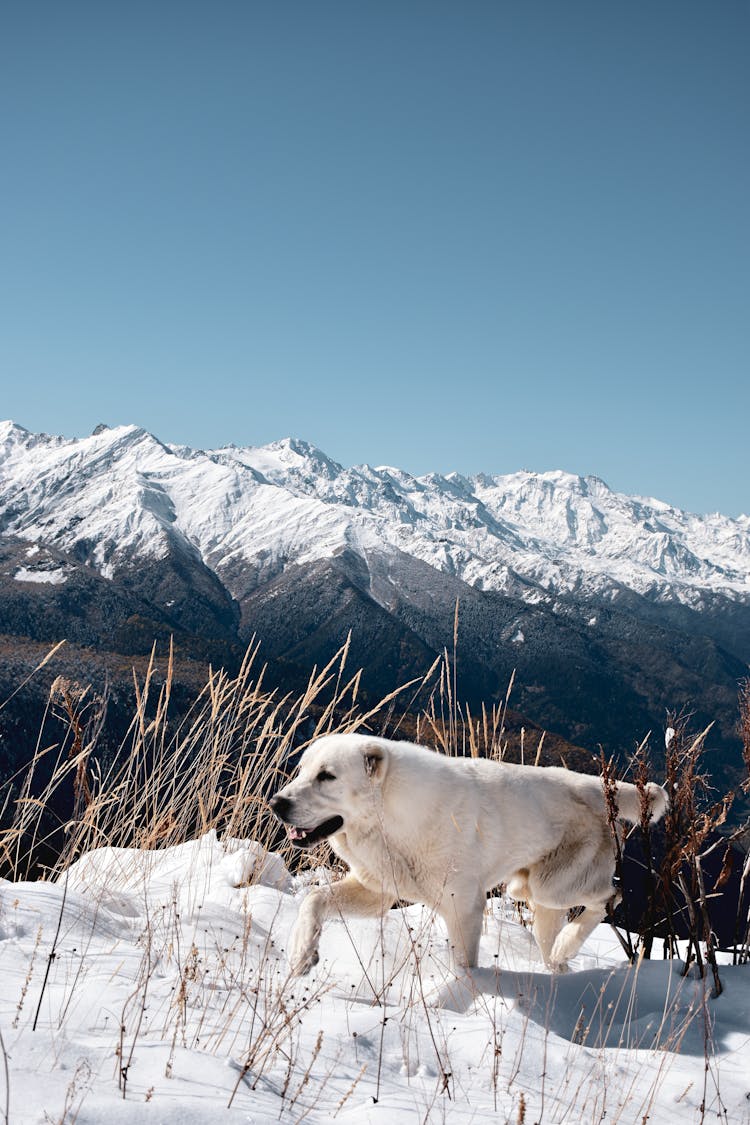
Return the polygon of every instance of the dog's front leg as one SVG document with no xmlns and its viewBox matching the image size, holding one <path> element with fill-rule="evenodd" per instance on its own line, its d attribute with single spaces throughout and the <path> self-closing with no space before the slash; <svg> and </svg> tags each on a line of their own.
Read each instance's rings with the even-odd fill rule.
<svg viewBox="0 0 750 1125">
<path fill-rule="evenodd" d="M 291 970 L 294 975 L 304 975 L 319 961 L 318 947 L 322 926 L 326 919 L 333 916 L 350 914 L 362 916 L 379 915 L 392 904 L 392 899 L 367 888 L 352 874 L 339 881 L 324 887 L 313 888 L 307 895 L 302 904 L 290 939 L 289 958 Z"/>
<path fill-rule="evenodd" d="M 478 887 L 473 893 L 464 890 L 447 894 L 440 910 L 446 925 L 452 954 L 458 967 L 463 968 L 472 968 L 477 966 L 483 915 L 486 899 L 486 893 Z"/>
</svg>

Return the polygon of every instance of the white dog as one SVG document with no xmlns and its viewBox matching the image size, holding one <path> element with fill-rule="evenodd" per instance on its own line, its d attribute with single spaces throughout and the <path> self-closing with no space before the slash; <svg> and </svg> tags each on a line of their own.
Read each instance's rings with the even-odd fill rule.
<svg viewBox="0 0 750 1125">
<path fill-rule="evenodd" d="M 292 936 L 290 954 L 291 971 L 303 975 L 317 962 L 319 937 L 325 919 L 340 914 L 376 915 L 389 909 L 397 899 L 427 904 L 443 917 L 457 964 L 468 967 L 476 965 L 486 892 L 503 883 L 511 896 L 534 904 L 533 932 L 546 966 L 561 970 L 604 916 L 607 902 L 613 898 L 614 853 L 601 778 L 556 767 L 540 768 L 469 758 L 454 758 L 411 744 L 359 734 L 322 736 L 304 752 L 296 778 L 279 791 L 270 804 L 296 846 L 306 848 L 327 837 L 335 853 L 349 865 L 350 873 L 330 886 L 313 889 L 304 900 Z M 618 815 L 633 823 L 640 819 L 640 797 L 634 784 L 617 784 Z M 653 819 L 658 819 L 668 807 L 667 794 L 651 782 L 647 794 Z M 582 905 L 583 913 L 566 923 L 567 910 Z"/>
</svg>

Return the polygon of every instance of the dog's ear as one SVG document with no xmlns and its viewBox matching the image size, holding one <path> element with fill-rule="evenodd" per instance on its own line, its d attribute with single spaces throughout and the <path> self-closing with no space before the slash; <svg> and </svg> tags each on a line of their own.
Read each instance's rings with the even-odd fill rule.
<svg viewBox="0 0 750 1125">
<path fill-rule="evenodd" d="M 364 749 L 363 756 L 364 768 L 367 776 L 373 779 L 382 780 L 385 773 L 387 762 L 387 755 L 385 749 L 376 743 L 368 743 Z"/>
</svg>

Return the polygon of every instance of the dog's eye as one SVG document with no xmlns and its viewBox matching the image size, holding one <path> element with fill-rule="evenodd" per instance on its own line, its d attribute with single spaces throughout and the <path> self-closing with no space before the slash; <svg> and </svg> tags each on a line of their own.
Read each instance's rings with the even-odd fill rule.
<svg viewBox="0 0 750 1125">
<path fill-rule="evenodd" d="M 327 770 L 323 769 L 318 774 L 316 778 L 318 782 L 332 781 L 335 780 L 335 776 Z"/>
</svg>

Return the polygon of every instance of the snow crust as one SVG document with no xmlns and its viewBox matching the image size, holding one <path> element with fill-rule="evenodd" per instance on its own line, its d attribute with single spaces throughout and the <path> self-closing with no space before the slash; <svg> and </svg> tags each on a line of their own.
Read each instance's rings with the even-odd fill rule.
<svg viewBox="0 0 750 1125">
<path fill-rule="evenodd" d="M 711 999 L 708 982 L 679 976 L 679 964 L 658 961 L 627 967 L 611 930 L 599 927 L 565 976 L 551 977 L 538 962 L 533 941 L 506 899 L 489 902 L 478 970 L 459 978 L 449 968 L 443 927 L 419 906 L 389 911 L 385 919 L 330 921 L 323 933 L 320 964 L 311 978 L 290 980 L 283 951 L 305 887 L 290 876 L 280 858 L 252 842 L 219 838 L 212 832 L 193 842 L 160 851 L 102 848 L 83 856 L 58 883 L 0 883 L 0 956 L 3 972 L 0 1023 L 9 1072 L 9 1120 L 17 1125 L 55 1121 L 181 1123 L 344 1120 L 359 1122 L 523 1120 L 538 1121 L 686 1123 L 712 1119 L 750 1121 L 750 968 L 723 968 L 724 994 Z M 0 1064 L 0 1106 L 5 1104 L 3 1068 Z"/>
<path fill-rule="evenodd" d="M 531 602 L 559 594 L 615 598 L 623 586 L 655 600 L 678 601 L 699 608 L 715 594 L 746 601 L 750 594 L 750 518 L 690 514 L 657 500 L 614 493 L 602 480 L 560 472 L 464 476 L 457 473 L 414 476 L 395 468 L 362 465 L 346 469 L 306 442 L 290 438 L 259 447 L 228 447 L 210 452 L 165 444 L 136 426 L 101 428 L 83 440 L 35 435 L 9 422 L 0 424 L 0 513 L 8 533 L 68 550 L 90 550 L 89 562 L 109 578 L 139 558 L 160 559 L 176 544 L 194 552 L 232 588 L 233 577 L 244 564 L 260 580 L 273 577 L 290 564 L 309 562 L 348 550 L 364 558 L 389 552 L 402 552 L 481 588 L 513 593 Z"/>
</svg>

